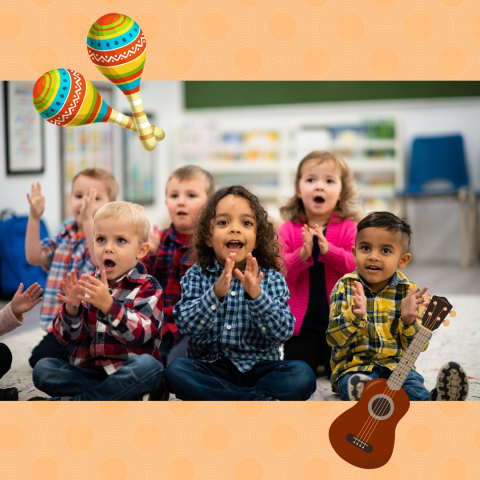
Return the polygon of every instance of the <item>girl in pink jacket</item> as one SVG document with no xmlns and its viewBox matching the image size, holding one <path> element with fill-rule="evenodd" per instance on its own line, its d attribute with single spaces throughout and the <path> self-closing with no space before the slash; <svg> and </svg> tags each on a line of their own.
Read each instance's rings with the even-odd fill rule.
<svg viewBox="0 0 480 480">
<path fill-rule="evenodd" d="M 4 308 L 0 310 L 0 336 L 13 330 L 23 324 L 23 314 L 31 310 L 43 300 L 41 296 L 43 291 L 39 284 L 35 283 L 29 287 L 26 291 L 22 293 L 23 289 L 23 284 L 21 283 L 11 302 L 7 304 Z M 12 355 L 9 348 L 4 344 L 0 342 L 0 378 L 7 373 L 10 368 L 12 360 Z M 18 400 L 18 390 L 14 387 L 9 388 L 0 389 L 0 401 L 11 400 Z"/>
<path fill-rule="evenodd" d="M 279 227 L 279 234 L 285 260 L 286 281 L 289 288 L 291 297 L 288 302 L 296 321 L 293 337 L 284 344 L 284 360 L 303 360 L 316 372 L 318 366 L 323 365 L 325 374 L 328 378 L 331 373 L 330 358 L 332 349 L 327 345 L 325 333 L 329 323 L 329 296 L 337 281 L 345 274 L 355 270 L 354 258 L 351 249 L 354 245 L 356 225 L 360 215 L 359 206 L 359 198 L 354 187 L 354 176 L 348 164 L 338 155 L 324 151 L 314 151 L 301 160 L 297 170 L 295 184 L 295 195 L 280 210 L 282 217 L 287 221 Z"/>
</svg>

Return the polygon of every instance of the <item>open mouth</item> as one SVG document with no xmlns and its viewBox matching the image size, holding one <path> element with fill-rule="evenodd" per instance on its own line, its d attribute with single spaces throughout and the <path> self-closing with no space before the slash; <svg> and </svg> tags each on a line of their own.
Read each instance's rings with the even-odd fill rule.
<svg viewBox="0 0 480 480">
<path fill-rule="evenodd" d="M 186 216 L 187 214 L 186 212 L 180 211 L 176 213 L 178 214 L 176 215 L 181 216 Z"/>
<path fill-rule="evenodd" d="M 366 267 L 367 271 L 372 272 L 377 272 L 382 270 L 379 267 L 371 265 Z"/>
<path fill-rule="evenodd" d="M 227 248 L 232 251 L 237 251 L 241 250 L 242 247 L 243 249 L 244 243 L 236 240 L 233 240 L 227 243 Z"/>
<path fill-rule="evenodd" d="M 108 259 L 104 261 L 104 268 L 106 272 L 110 272 L 111 271 L 115 268 L 116 264 L 115 262 L 109 259 Z"/>
<path fill-rule="evenodd" d="M 319 205 L 324 203 L 325 201 L 325 199 L 324 198 L 320 196 L 316 196 L 314 199 L 314 203 Z"/>
</svg>

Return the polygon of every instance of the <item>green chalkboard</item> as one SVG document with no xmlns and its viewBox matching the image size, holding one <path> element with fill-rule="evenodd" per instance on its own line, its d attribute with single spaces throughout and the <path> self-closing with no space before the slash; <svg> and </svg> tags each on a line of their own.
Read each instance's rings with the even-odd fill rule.
<svg viewBox="0 0 480 480">
<path fill-rule="evenodd" d="M 480 81 L 474 81 L 363 81 L 217 81 L 185 81 L 185 102 L 188 109 L 284 104 L 373 100 L 457 97 L 465 97 L 480 96 Z"/>
</svg>

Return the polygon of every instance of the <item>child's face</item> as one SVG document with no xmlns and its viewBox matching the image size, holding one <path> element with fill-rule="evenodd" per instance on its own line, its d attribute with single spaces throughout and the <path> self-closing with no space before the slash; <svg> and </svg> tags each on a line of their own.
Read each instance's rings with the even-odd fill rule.
<svg viewBox="0 0 480 480">
<path fill-rule="evenodd" d="M 183 181 L 180 181 L 174 177 L 167 183 L 166 201 L 166 205 L 173 224 L 176 230 L 181 233 L 193 233 L 193 225 L 200 209 L 208 197 L 205 182 L 202 178 Z"/>
<path fill-rule="evenodd" d="M 245 198 L 232 195 L 227 195 L 218 202 L 215 209 L 215 217 L 211 220 L 212 232 L 211 238 L 207 243 L 208 246 L 213 247 L 216 258 L 220 265 L 224 266 L 231 253 L 236 253 L 235 262 L 235 267 L 242 269 L 246 262 L 247 254 L 252 252 L 256 244 L 256 226 L 257 224 L 254 212 Z"/>
<path fill-rule="evenodd" d="M 101 180 L 80 175 L 75 181 L 72 187 L 71 200 L 72 211 L 76 221 L 79 226 L 82 226 L 80 210 L 81 210 L 83 204 L 84 198 L 88 196 L 90 192 L 90 188 L 94 188 L 97 190 L 96 199 L 93 210 L 93 218 L 98 210 L 105 204 L 110 201 L 105 183 Z"/>
<path fill-rule="evenodd" d="M 342 186 L 340 168 L 332 161 L 328 160 L 321 163 L 313 159 L 303 165 L 297 193 L 298 197 L 302 200 L 307 218 L 307 221 L 311 222 L 322 223 L 330 218 L 340 197 Z"/>
<path fill-rule="evenodd" d="M 148 253 L 149 243 L 142 243 L 131 222 L 121 220 L 110 217 L 96 222 L 94 229 L 94 253 L 98 266 L 101 270 L 105 270 L 108 282 L 112 285 L 115 285 L 116 281 L 136 266 L 138 260 Z"/>
<path fill-rule="evenodd" d="M 352 247 L 352 252 L 359 272 L 371 289 L 377 293 L 384 289 L 389 283 L 397 268 L 402 269 L 407 265 L 411 257 L 410 253 L 405 253 L 406 248 L 405 241 L 402 242 L 402 234 L 390 232 L 381 228 L 370 227 L 361 230 L 357 235 L 355 247 Z"/>
</svg>

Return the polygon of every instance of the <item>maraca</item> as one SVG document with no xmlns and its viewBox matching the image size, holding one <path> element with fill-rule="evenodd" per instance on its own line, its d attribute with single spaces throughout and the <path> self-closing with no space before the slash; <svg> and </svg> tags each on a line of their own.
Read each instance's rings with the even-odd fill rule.
<svg viewBox="0 0 480 480">
<path fill-rule="evenodd" d="M 33 91 L 33 102 L 36 109 L 41 116 L 49 122 L 55 125 L 73 127 L 87 124 L 104 122 L 118 125 L 129 130 L 137 132 L 136 124 L 131 118 L 116 111 L 107 104 L 89 80 L 80 73 L 69 69 L 62 68 L 49 71 L 37 79 Z M 166 136 L 162 129 L 152 125 L 155 134 L 156 140 L 161 141 Z"/>
<path fill-rule="evenodd" d="M 144 148 L 149 151 L 153 150 L 157 144 L 154 134 L 146 116 L 140 94 L 140 82 L 146 58 L 146 41 L 143 33 L 138 24 L 128 16 L 116 13 L 109 13 L 97 19 L 89 30 L 87 41 L 87 49 L 89 57 L 101 73 L 124 93 L 130 105 L 138 130 L 140 140 Z"/>
</svg>

